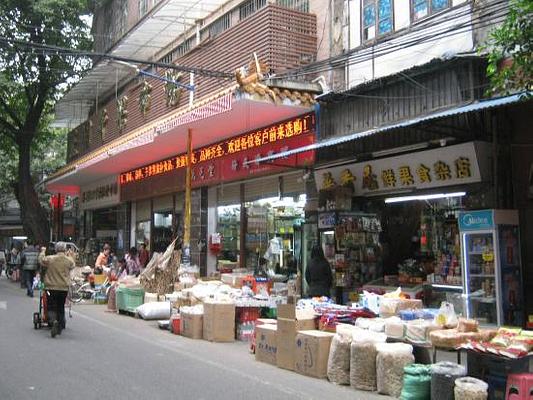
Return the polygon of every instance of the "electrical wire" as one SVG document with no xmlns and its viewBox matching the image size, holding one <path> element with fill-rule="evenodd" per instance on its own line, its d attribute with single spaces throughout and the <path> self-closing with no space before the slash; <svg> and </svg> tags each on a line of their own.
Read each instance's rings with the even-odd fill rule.
<svg viewBox="0 0 533 400">
<path fill-rule="evenodd" d="M 94 52 L 72 49 L 52 45 L 48 45 L 0 36 L 0 44 L 10 45 L 11 46 L 15 45 L 36 50 L 40 50 L 44 52 L 52 55 L 61 53 L 66 56 L 71 56 L 86 57 L 97 61 L 102 60 L 110 60 L 121 61 L 134 64 L 177 70 L 215 78 L 230 79 L 234 79 L 234 74 L 226 72 L 194 67 L 159 62 L 146 60 L 142 60 L 105 53 Z"/>
<path fill-rule="evenodd" d="M 497 24 L 505 17 L 507 8 L 507 0 L 502 0 L 487 5 L 484 15 L 470 19 L 460 24 L 423 36 L 423 30 L 428 29 L 430 25 L 427 21 L 410 29 L 407 35 L 414 32 L 415 36 L 406 41 L 395 43 L 395 39 L 406 39 L 405 35 L 392 39 L 387 42 L 378 44 L 382 47 L 376 50 L 374 45 L 363 49 L 358 48 L 340 56 L 332 57 L 307 66 L 270 77 L 270 79 L 281 79 L 303 77 L 337 68 L 343 68 L 351 66 L 383 56 L 399 50 L 413 47 L 421 43 L 442 39 L 464 33 L 475 28 L 488 26 Z M 40 50 L 50 55 L 56 55 L 86 57 L 93 59 L 107 59 L 123 61 L 138 64 L 185 71 L 216 78 L 233 79 L 233 73 L 184 66 L 166 63 L 135 59 L 102 53 L 89 52 L 30 42 L 0 36 L 0 46 L 4 44 L 10 46 L 17 45 L 35 50 Z M 456 12 L 438 21 L 441 26 L 446 22 L 472 14 L 472 10 L 469 8 L 460 12 Z M 503 4 L 503 6 L 490 12 L 486 11 Z M 422 36 L 416 36 L 417 32 Z"/>
<path fill-rule="evenodd" d="M 427 20 L 419 24 L 409 28 L 407 33 L 399 37 L 395 37 L 386 41 L 376 44 L 383 49 L 377 51 L 384 51 L 393 46 L 396 48 L 410 43 L 407 42 L 399 42 L 395 44 L 395 39 L 406 39 L 408 34 L 420 34 L 424 35 L 423 31 L 429 28 L 435 28 L 434 24 L 431 27 Z M 302 69 L 308 69 L 311 67 L 322 64 L 326 64 L 330 65 L 337 61 L 342 62 L 354 55 L 355 52 L 357 57 L 367 53 L 376 54 L 375 47 L 376 43 L 362 49 L 359 47 L 352 50 L 348 53 L 322 60 L 309 66 L 302 67 Z M 442 17 L 437 21 L 439 25 L 468 16 L 473 12 L 468 8 L 459 12 L 452 13 L 446 17 Z M 495 6 L 503 5 L 503 7 L 492 11 L 493 13 L 507 9 L 506 0 L 501 0 L 486 7 L 488 9 Z M 485 15 L 473 18 L 466 22 L 466 24 L 475 24 L 481 19 L 485 19 L 489 13 L 485 13 Z M 440 32 L 436 32 L 431 35 L 422 36 L 425 38 L 430 38 L 434 36 L 438 36 Z M 401 34 L 401 31 L 397 31 L 397 34 Z M 451 27 L 454 29 L 459 25 Z M 415 41 L 417 38 L 415 35 Z"/>
<path fill-rule="evenodd" d="M 381 47 L 376 50 L 375 44 L 369 46 L 362 49 L 359 47 L 339 56 L 334 56 L 300 68 L 284 72 L 271 77 L 271 79 L 283 79 L 301 77 L 331 70 L 333 68 L 339 68 L 356 65 L 360 63 L 386 55 L 396 51 L 409 48 L 421 43 L 428 42 L 453 36 L 466 32 L 475 28 L 490 26 L 501 22 L 507 14 L 507 0 L 501 0 L 487 6 L 483 15 L 469 19 L 468 21 L 449 27 L 441 27 L 447 22 L 465 17 L 473 13 L 470 8 L 460 13 L 455 13 L 443 19 L 438 21 L 440 26 L 438 31 L 434 32 L 430 35 L 424 35 L 424 30 L 431 29 L 435 29 L 435 25 L 431 26 L 426 22 L 422 25 L 416 26 L 401 36 L 390 39 L 386 42 L 381 42 L 376 45 Z M 503 5 L 489 12 L 487 11 L 499 5 Z M 415 36 L 409 38 L 407 35 L 415 33 Z M 396 33 L 401 35 L 401 30 Z"/>
</svg>

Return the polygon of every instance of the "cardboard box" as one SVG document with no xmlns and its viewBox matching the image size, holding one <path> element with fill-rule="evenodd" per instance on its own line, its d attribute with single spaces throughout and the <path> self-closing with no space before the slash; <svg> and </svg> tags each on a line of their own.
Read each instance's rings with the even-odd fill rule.
<svg viewBox="0 0 533 400">
<path fill-rule="evenodd" d="M 276 365 L 277 361 L 277 326 L 272 324 L 264 324 L 266 325 L 256 326 L 255 330 L 256 338 L 256 345 L 255 356 L 256 360 L 274 365 Z"/>
<path fill-rule="evenodd" d="M 308 319 L 298 320 L 294 319 L 278 318 L 278 322 L 277 324 L 278 328 L 277 365 L 278 367 L 290 370 L 294 370 L 295 366 L 295 350 L 296 352 L 295 339 L 298 331 L 315 330 L 316 326 L 314 319 Z"/>
<path fill-rule="evenodd" d="M 295 371 L 301 374 L 318 378 L 327 378 L 327 366 L 331 342 L 334 335 L 332 332 L 314 331 L 299 331 L 296 337 Z"/>
<path fill-rule="evenodd" d="M 193 314 L 181 313 L 181 335 L 193 339 L 202 339 L 203 335 L 203 315 L 199 314 Z"/>
<path fill-rule="evenodd" d="M 233 342 L 235 339 L 235 305 L 226 303 L 204 303 L 203 334 L 203 339 L 215 342 Z"/>
<path fill-rule="evenodd" d="M 295 304 L 281 304 L 277 306 L 277 318 L 304 320 L 305 319 L 312 319 L 316 316 L 313 309 L 297 309 Z"/>
</svg>

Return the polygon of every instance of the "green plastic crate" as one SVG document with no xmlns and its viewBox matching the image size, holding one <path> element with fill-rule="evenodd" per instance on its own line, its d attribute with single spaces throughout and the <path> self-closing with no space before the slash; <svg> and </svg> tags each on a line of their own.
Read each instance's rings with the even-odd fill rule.
<svg viewBox="0 0 533 400">
<path fill-rule="evenodd" d="M 144 303 L 144 289 L 134 289 L 122 287 L 118 287 L 116 291 L 116 300 L 117 310 L 122 311 L 135 312 L 137 307 Z"/>
</svg>

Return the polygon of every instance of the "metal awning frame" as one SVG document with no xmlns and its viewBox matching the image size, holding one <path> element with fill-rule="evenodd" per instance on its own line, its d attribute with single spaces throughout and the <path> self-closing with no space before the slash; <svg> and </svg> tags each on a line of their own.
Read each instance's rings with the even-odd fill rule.
<svg viewBox="0 0 533 400">
<path fill-rule="evenodd" d="M 533 97 L 533 92 L 524 92 L 517 94 L 471 103 L 442 111 L 384 126 L 373 128 L 363 131 L 324 140 L 310 145 L 264 157 L 248 162 L 251 163 L 261 163 L 268 162 L 300 153 L 319 149 L 361 139 L 378 133 L 382 133 L 402 128 L 410 127 L 415 125 L 456 115 L 484 110 L 508 105 L 529 100 Z"/>
</svg>

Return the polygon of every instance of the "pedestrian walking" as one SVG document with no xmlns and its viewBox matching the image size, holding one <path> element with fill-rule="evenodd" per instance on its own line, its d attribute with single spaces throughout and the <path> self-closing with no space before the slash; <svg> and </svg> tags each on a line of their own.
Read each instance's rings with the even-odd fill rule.
<svg viewBox="0 0 533 400">
<path fill-rule="evenodd" d="M 19 249 L 13 244 L 7 258 L 7 263 L 12 275 L 14 275 L 14 281 L 20 280 L 20 273 L 21 257 Z"/>
<path fill-rule="evenodd" d="M 21 261 L 22 268 L 23 274 L 21 278 L 26 288 L 27 296 L 33 297 L 33 281 L 39 266 L 38 258 L 39 254 L 38 248 L 29 240 L 26 241 L 26 246 L 22 252 Z"/>
<path fill-rule="evenodd" d="M 41 248 L 41 252 L 38 259 L 45 272 L 44 277 L 44 282 L 47 292 L 48 320 L 52 322 L 52 337 L 56 334 L 60 334 L 62 330 L 66 328 L 65 313 L 65 304 L 70 282 L 70 273 L 75 265 L 73 260 L 65 254 L 66 250 L 66 242 L 57 242 L 55 246 L 55 255 L 45 256 L 46 248 Z"/>
</svg>

